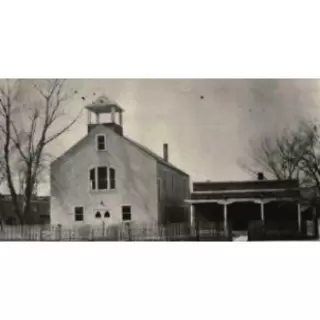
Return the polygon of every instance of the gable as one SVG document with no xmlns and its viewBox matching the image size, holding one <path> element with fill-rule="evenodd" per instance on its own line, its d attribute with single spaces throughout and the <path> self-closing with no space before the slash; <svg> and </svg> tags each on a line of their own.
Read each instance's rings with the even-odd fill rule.
<svg viewBox="0 0 320 320">
<path fill-rule="evenodd" d="M 103 124 L 99 124 L 101 125 L 96 125 L 90 130 L 88 134 L 68 149 L 68 150 L 51 162 L 51 167 L 59 163 L 63 162 L 67 160 L 71 157 L 88 143 L 92 136 L 97 134 L 102 133 L 102 129 L 103 127 L 105 132 L 111 134 L 115 134 L 129 143 L 141 152 L 154 160 L 184 175 L 188 176 L 189 175 L 166 161 L 156 154 L 149 149 L 142 145 L 122 135 L 119 135 L 112 130 L 111 128 Z"/>
</svg>

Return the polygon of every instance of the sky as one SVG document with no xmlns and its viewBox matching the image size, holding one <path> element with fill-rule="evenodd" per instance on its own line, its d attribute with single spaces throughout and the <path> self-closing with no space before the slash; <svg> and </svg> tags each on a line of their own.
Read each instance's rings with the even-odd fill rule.
<svg viewBox="0 0 320 320">
<path fill-rule="evenodd" d="M 124 124 L 124 134 L 148 147 L 161 156 L 163 143 L 169 143 L 169 161 L 188 173 L 193 181 L 206 180 L 223 181 L 251 179 L 250 175 L 239 166 L 239 162 L 248 161 L 249 141 L 265 134 L 273 134 L 284 128 L 294 126 L 301 118 L 318 117 L 320 110 L 320 83 L 316 80 L 220 80 L 216 79 L 150 80 L 125 79 L 121 80 L 91 80 L 69 79 L 66 85 L 68 90 L 77 90 L 79 95 L 86 97 L 85 101 L 79 98 L 68 101 L 67 109 L 71 119 L 83 109 L 86 104 L 92 102 L 98 95 L 104 95 L 117 102 L 125 111 L 123 116 Z M 84 111 L 76 125 L 50 146 L 50 153 L 57 157 L 86 134 L 87 115 Z"/>
</svg>

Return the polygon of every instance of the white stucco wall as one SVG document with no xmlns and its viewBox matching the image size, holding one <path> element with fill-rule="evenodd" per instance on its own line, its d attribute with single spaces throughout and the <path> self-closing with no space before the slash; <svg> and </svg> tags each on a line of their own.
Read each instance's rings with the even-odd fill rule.
<svg viewBox="0 0 320 320">
<path fill-rule="evenodd" d="M 122 221 L 122 205 L 131 205 L 132 222 L 156 222 L 158 217 L 157 180 L 157 165 L 156 160 L 142 152 L 125 139 L 108 128 L 101 125 L 92 130 L 84 141 L 80 142 L 76 148 L 60 161 L 54 162 L 51 167 L 51 223 L 68 226 L 89 224 L 94 225 L 100 225 L 104 219 L 106 224 L 115 224 Z M 104 191 L 90 191 L 89 184 L 89 169 L 102 165 L 110 166 L 116 169 L 116 190 Z M 95 138 L 97 133 L 107 133 L 107 151 L 96 152 Z M 75 222 L 74 206 L 84 206 L 84 222 Z M 94 217 L 97 209 L 103 214 L 107 209 L 112 217 L 98 219 Z"/>
</svg>

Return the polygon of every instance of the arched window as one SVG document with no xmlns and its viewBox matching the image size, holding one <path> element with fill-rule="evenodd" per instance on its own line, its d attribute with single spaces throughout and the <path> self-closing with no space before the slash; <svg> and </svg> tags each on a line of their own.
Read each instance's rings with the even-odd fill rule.
<svg viewBox="0 0 320 320">
<path fill-rule="evenodd" d="M 106 211 L 104 215 L 104 218 L 110 218 L 110 214 L 109 211 Z"/>
<path fill-rule="evenodd" d="M 99 211 L 95 214 L 95 218 L 101 218 L 101 213 Z"/>
<path fill-rule="evenodd" d="M 115 169 L 110 167 L 110 168 L 106 166 L 100 166 L 102 167 L 93 168 L 89 170 L 89 174 L 90 188 L 92 190 L 112 190 L 116 189 L 116 173 Z"/>
</svg>

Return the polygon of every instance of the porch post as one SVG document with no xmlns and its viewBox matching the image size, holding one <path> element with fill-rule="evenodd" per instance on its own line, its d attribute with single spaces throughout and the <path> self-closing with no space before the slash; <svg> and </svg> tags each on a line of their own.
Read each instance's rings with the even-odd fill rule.
<svg viewBox="0 0 320 320">
<path fill-rule="evenodd" d="M 227 207 L 228 203 L 226 201 L 223 203 L 224 209 L 224 228 L 226 234 L 228 231 L 228 222 L 227 211 Z"/>
<path fill-rule="evenodd" d="M 121 112 L 120 110 L 119 115 L 119 125 L 122 126 L 123 124 L 122 110 Z"/>
<path fill-rule="evenodd" d="M 262 199 L 260 203 L 261 216 L 261 220 L 264 222 L 265 217 L 264 214 L 264 202 Z"/>
<path fill-rule="evenodd" d="M 115 123 L 115 107 L 112 107 L 111 110 L 111 122 L 114 123 Z"/>
<path fill-rule="evenodd" d="M 299 202 L 298 204 L 298 229 L 300 233 L 301 231 L 301 206 Z"/>
<path fill-rule="evenodd" d="M 192 229 L 195 225 L 195 209 L 193 204 L 191 204 L 190 207 L 190 225 Z"/>
</svg>

